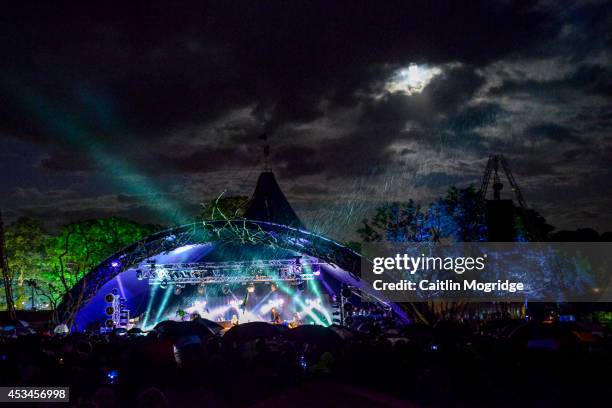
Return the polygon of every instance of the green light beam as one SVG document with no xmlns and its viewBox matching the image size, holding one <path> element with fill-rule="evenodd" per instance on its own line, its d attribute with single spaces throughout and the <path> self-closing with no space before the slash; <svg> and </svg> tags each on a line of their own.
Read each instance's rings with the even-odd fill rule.
<svg viewBox="0 0 612 408">
<path fill-rule="evenodd" d="M 310 307 L 309 307 L 301 300 L 299 295 L 282 282 L 279 281 L 277 287 L 281 290 L 289 295 L 303 310 L 305 312 L 318 324 L 325 326 L 327 325 L 317 316 L 313 313 Z"/>
<path fill-rule="evenodd" d="M 168 286 L 165 290 L 164 296 L 161 303 L 157 313 L 156 316 L 154 325 L 155 325 L 159 322 L 162 315 L 166 308 L 173 291 L 172 287 Z"/>
<path fill-rule="evenodd" d="M 150 287 L 149 294 L 149 298 L 146 311 L 145 312 L 142 327 L 143 330 L 146 330 L 147 323 L 151 312 L 151 310 L 153 303 L 157 290 L 159 287 L 159 285 L 154 285 Z"/>
<path fill-rule="evenodd" d="M 154 197 L 155 201 L 152 209 L 165 217 L 170 217 L 176 224 L 184 224 L 192 219 L 186 215 L 183 210 L 174 203 L 164 198 L 164 192 L 146 177 L 115 154 L 108 153 L 107 148 L 97 140 L 93 132 L 73 118 L 75 115 L 68 112 L 61 112 L 25 86 L 5 79 L 4 84 L 6 89 L 15 96 L 32 116 L 35 121 L 42 123 L 47 127 L 48 133 L 68 146 L 81 150 L 99 167 L 104 170 L 105 174 L 111 176 L 119 186 L 136 196 Z M 112 120 L 111 109 L 95 106 L 94 99 L 91 95 L 83 101 L 98 118 L 107 133 L 118 132 L 118 127 L 112 125 L 117 122 Z M 104 101 L 99 101 L 102 106 Z M 119 145 L 116 150 L 121 150 Z"/>
</svg>

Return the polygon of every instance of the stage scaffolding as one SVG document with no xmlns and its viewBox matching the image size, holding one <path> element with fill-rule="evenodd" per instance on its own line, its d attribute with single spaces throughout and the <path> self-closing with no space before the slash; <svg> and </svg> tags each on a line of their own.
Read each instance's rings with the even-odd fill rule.
<svg viewBox="0 0 612 408">
<path fill-rule="evenodd" d="M 312 260 L 304 261 L 297 257 L 292 259 L 243 261 L 209 262 L 160 264 L 150 263 L 136 271 L 137 278 L 141 280 L 147 279 L 150 285 L 173 285 L 200 284 L 265 283 L 279 281 L 298 283 L 304 281 L 313 280 L 320 272 L 320 268 L 323 263 Z"/>
</svg>

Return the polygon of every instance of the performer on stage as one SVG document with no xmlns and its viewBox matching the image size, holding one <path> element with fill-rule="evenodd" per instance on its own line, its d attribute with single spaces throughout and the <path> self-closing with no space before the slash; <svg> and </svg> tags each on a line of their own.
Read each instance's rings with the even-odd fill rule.
<svg viewBox="0 0 612 408">
<path fill-rule="evenodd" d="M 230 322 L 232 326 L 237 326 L 239 324 L 239 320 L 237 315 L 235 314 L 233 314 L 231 318 Z"/>
<path fill-rule="evenodd" d="M 282 324 L 282 318 L 280 314 L 276 308 L 274 306 L 271 310 L 271 322 L 274 324 Z"/>
<path fill-rule="evenodd" d="M 289 322 L 288 327 L 291 328 L 295 328 L 302 325 L 303 323 L 301 316 L 299 312 L 296 312 L 293 316 L 293 318 L 291 322 Z"/>
<path fill-rule="evenodd" d="M 185 320 L 185 316 L 187 316 L 187 314 L 184 309 L 178 308 L 176 313 L 176 317 L 178 317 L 181 321 Z"/>
</svg>

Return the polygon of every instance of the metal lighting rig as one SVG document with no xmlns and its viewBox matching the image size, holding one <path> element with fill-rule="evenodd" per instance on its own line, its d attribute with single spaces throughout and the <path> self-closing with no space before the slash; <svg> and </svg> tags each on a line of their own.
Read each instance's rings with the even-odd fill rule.
<svg viewBox="0 0 612 408">
<path fill-rule="evenodd" d="M 260 283 L 280 281 L 299 283 L 308 280 L 313 280 L 320 272 L 320 262 L 303 261 L 298 257 L 291 259 L 243 261 L 209 262 L 157 264 L 150 262 L 146 267 L 142 267 L 135 272 L 138 280 L 147 279 L 150 285 L 182 285 L 191 284 L 198 285 L 203 284 Z"/>
<path fill-rule="evenodd" d="M 105 308 L 105 313 L 109 317 L 105 322 L 106 329 L 121 328 L 127 328 L 129 321 L 129 310 L 126 304 L 126 299 L 120 296 L 118 289 L 113 289 L 113 291 L 105 296 L 105 300 L 108 304 Z"/>
</svg>

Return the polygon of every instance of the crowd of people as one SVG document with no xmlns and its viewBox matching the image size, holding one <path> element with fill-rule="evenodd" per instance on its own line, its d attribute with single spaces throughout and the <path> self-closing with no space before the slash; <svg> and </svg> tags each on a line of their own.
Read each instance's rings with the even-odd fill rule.
<svg viewBox="0 0 612 408">
<path fill-rule="evenodd" d="M 93 334 L 94 333 L 6 335 L 0 338 L 0 386 L 70 386 L 70 405 L 77 407 L 105 407 L 272 406 L 512 406 L 577 406 L 600 401 L 607 393 L 612 362 L 608 332 L 603 327 L 595 337 L 571 336 L 577 331 L 557 323 L 543 326 L 551 342 L 547 343 L 540 326 L 528 327 L 522 322 L 513 321 L 474 325 L 467 323 L 442 323 L 433 328 L 419 325 L 383 329 L 375 324 L 359 330 L 337 327 L 325 329 L 335 334 L 314 331 L 310 337 L 297 337 L 289 335 L 291 329 L 277 335 L 264 334 L 247 338 L 216 335 L 178 337 L 158 332 Z"/>
</svg>

